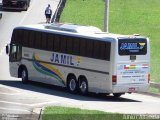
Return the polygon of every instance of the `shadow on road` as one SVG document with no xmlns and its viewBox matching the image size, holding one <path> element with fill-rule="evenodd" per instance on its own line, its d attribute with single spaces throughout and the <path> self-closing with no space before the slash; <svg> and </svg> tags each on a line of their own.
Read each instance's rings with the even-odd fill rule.
<svg viewBox="0 0 160 120">
<path fill-rule="evenodd" d="M 0 80 L 0 84 L 12 87 L 18 88 L 24 90 L 28 90 L 30 91 L 42 93 L 56 96 L 64 97 L 72 99 L 87 101 L 98 101 L 115 102 L 142 102 L 140 101 L 133 100 L 131 99 L 123 98 L 123 96 L 120 98 L 116 98 L 112 96 L 107 96 L 98 94 L 90 93 L 86 96 L 83 96 L 75 94 L 71 94 L 67 92 L 65 88 L 55 86 L 51 85 L 44 84 L 35 82 L 31 82 L 31 81 L 27 84 L 22 84 L 22 82 L 17 80 L 13 81 L 15 80 Z"/>
</svg>

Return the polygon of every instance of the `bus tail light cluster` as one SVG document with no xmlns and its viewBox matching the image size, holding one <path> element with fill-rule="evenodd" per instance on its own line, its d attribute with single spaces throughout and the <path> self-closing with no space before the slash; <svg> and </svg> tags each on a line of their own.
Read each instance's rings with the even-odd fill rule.
<svg viewBox="0 0 160 120">
<path fill-rule="evenodd" d="M 148 84 L 150 81 L 150 74 L 148 74 Z"/>
<path fill-rule="evenodd" d="M 112 75 L 112 83 L 114 86 L 117 82 L 117 76 L 116 75 Z"/>
</svg>

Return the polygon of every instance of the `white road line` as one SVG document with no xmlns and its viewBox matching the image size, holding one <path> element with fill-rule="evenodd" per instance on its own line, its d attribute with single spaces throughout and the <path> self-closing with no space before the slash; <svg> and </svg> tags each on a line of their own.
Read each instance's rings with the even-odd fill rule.
<svg viewBox="0 0 160 120">
<path fill-rule="evenodd" d="M 55 105 L 56 105 L 60 102 L 53 101 L 51 102 L 44 102 L 33 104 L 32 104 L 29 106 L 36 107 L 46 105 L 44 106 L 48 105 L 52 105 L 50 104 Z"/>
<path fill-rule="evenodd" d="M 12 104 L 16 105 L 27 106 L 31 107 L 30 104 L 27 104 L 15 102 L 4 101 L 0 101 L 0 103 Z"/>
<path fill-rule="evenodd" d="M 23 21 L 25 20 L 29 13 L 31 13 L 32 7 L 33 9 L 35 2 L 36 4 L 36 0 L 33 0 L 33 2 L 29 9 L 27 11 L 23 18 L 21 20 L 19 24 L 20 25 L 22 25 Z M 38 7 L 37 5 L 36 7 Z"/>
<path fill-rule="evenodd" d="M 57 104 L 59 102 L 52 102 L 54 101 L 51 102 L 47 102 L 35 103 L 36 104 L 32 103 L 33 104 L 27 103 L 29 104 L 23 103 L 12 102 L 6 101 L 0 101 L 0 103 L 3 103 L 10 104 L 23 106 L 34 107 L 46 105 L 53 104 Z"/>
<path fill-rule="evenodd" d="M 8 108 L 0 107 L 0 110 L 5 110 L 9 111 L 8 110 L 16 111 L 20 111 L 29 112 L 33 112 L 28 110 L 16 109 Z"/>
</svg>

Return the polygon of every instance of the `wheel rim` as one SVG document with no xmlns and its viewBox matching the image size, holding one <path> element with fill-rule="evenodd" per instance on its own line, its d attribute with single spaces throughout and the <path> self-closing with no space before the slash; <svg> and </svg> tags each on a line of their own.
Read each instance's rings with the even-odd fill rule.
<svg viewBox="0 0 160 120">
<path fill-rule="evenodd" d="M 74 91 L 76 88 L 76 81 L 73 79 L 71 79 L 70 82 L 69 87 L 71 91 Z"/>
<path fill-rule="evenodd" d="M 22 80 L 25 80 L 26 78 L 26 71 L 24 69 L 22 72 Z"/>
<path fill-rule="evenodd" d="M 80 89 L 82 93 L 85 93 L 87 89 L 87 85 L 85 81 L 82 81 L 81 86 L 80 84 Z"/>
</svg>

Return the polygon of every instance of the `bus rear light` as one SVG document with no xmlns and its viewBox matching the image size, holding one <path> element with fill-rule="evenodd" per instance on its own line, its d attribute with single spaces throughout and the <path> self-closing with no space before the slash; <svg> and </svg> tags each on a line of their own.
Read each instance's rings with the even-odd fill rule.
<svg viewBox="0 0 160 120">
<path fill-rule="evenodd" d="M 114 86 L 117 82 L 117 76 L 116 75 L 112 75 L 112 83 Z"/>
<path fill-rule="evenodd" d="M 148 84 L 150 81 L 150 74 L 148 74 Z"/>
</svg>

